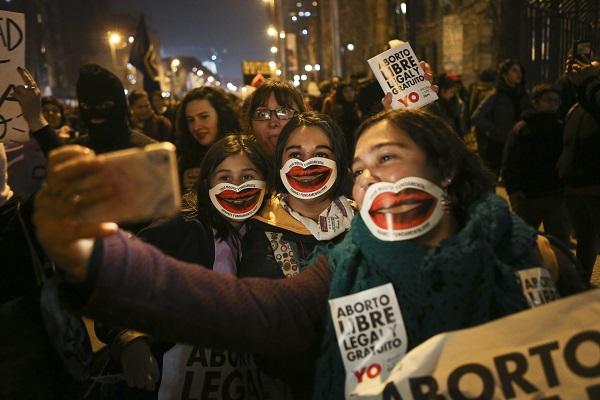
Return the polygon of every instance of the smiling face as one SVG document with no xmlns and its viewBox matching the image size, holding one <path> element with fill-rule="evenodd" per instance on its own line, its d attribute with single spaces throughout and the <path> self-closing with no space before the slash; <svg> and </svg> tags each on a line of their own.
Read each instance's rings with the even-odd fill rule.
<svg viewBox="0 0 600 400">
<path fill-rule="evenodd" d="M 264 177 L 258 170 L 245 153 L 241 153 L 228 157 L 217 166 L 210 179 L 211 192 L 214 192 L 213 205 L 231 222 L 240 222 L 241 219 L 246 219 L 259 209 L 264 195 L 264 182 L 258 184 L 250 181 L 264 181 Z"/>
<path fill-rule="evenodd" d="M 291 133 L 283 150 L 281 170 L 280 176 L 289 192 L 297 198 L 317 198 L 325 196 L 336 180 L 336 170 L 335 157 L 329 137 L 319 128 L 315 126 L 301 126 Z"/>
<path fill-rule="evenodd" d="M 435 180 L 427 161 L 426 154 L 412 139 L 408 134 L 387 120 L 383 120 L 366 129 L 358 139 L 352 168 L 355 178 L 353 194 L 361 210 L 361 216 L 373 235 L 379 239 L 389 241 L 419 238 L 427 243 L 433 236 L 437 241 L 440 230 L 436 229 L 443 220 L 444 211 L 442 203 L 443 191 Z"/>
<path fill-rule="evenodd" d="M 185 115 L 188 131 L 196 140 L 201 146 L 208 146 L 215 142 L 218 137 L 219 127 L 218 114 L 207 99 L 197 99 L 189 102 L 185 108 Z"/>
<path fill-rule="evenodd" d="M 366 129 L 357 141 L 352 169 L 355 180 L 353 188 L 353 198 L 361 208 L 367 187 L 374 183 L 381 182 L 388 182 L 393 183 L 405 177 L 420 177 L 438 184 L 433 178 L 433 174 L 427 163 L 427 159 L 423 150 L 412 140 L 408 134 L 386 119 Z"/>
</svg>

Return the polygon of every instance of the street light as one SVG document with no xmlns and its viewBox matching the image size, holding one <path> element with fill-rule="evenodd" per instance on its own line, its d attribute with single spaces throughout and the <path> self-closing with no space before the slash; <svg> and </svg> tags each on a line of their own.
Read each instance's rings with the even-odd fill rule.
<svg viewBox="0 0 600 400">
<path fill-rule="evenodd" d="M 116 57 L 116 47 L 121 44 L 122 39 L 121 35 L 117 32 L 113 32 L 109 31 L 110 32 L 107 32 L 108 37 L 108 41 L 110 49 L 112 62 L 114 67 L 116 71 L 118 68 Z"/>
<path fill-rule="evenodd" d="M 270 52 L 274 54 L 276 54 L 278 52 L 278 48 L 276 46 L 272 46 L 270 49 Z"/>
<path fill-rule="evenodd" d="M 352 51 L 356 48 L 355 47 L 353 43 L 348 43 L 346 46 L 346 47 L 348 51 Z"/>
<path fill-rule="evenodd" d="M 267 32 L 268 36 L 275 37 L 277 36 L 277 31 L 274 26 L 272 26 L 272 25 L 268 27 Z"/>
<path fill-rule="evenodd" d="M 128 41 L 131 45 L 133 43 L 135 39 L 134 36 L 129 36 Z"/>
<path fill-rule="evenodd" d="M 279 34 L 280 39 L 285 39 L 286 35 L 287 34 L 283 31 L 282 30 Z"/>
<path fill-rule="evenodd" d="M 306 64 L 304 68 L 306 72 L 311 72 L 313 70 L 313 66 L 309 64 Z"/>
</svg>

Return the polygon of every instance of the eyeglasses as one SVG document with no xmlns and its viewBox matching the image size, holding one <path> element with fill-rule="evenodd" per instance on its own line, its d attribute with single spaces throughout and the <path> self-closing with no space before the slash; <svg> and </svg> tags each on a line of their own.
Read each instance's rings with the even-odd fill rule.
<svg viewBox="0 0 600 400">
<path fill-rule="evenodd" d="M 265 109 L 267 108 L 258 109 L 254 112 L 252 116 L 252 120 L 257 121 L 267 121 L 272 119 L 273 113 L 278 120 L 288 120 L 294 117 L 296 113 L 296 111 L 292 109 L 285 107 L 282 107 L 274 109 Z"/>
</svg>

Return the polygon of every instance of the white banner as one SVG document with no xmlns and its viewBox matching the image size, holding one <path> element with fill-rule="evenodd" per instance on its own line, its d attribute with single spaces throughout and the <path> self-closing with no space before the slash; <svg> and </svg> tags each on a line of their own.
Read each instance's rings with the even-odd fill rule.
<svg viewBox="0 0 600 400">
<path fill-rule="evenodd" d="M 0 142 L 8 142 L 13 141 L 24 142 L 29 140 L 28 128 L 26 123 L 22 116 L 21 109 L 19 105 L 12 95 L 15 86 L 24 84 L 17 70 L 17 67 L 25 67 L 25 15 L 21 13 L 17 13 L 0 10 L 0 131 Z"/>
<path fill-rule="evenodd" d="M 394 400 L 499 399 L 591 400 L 600 398 L 600 290 L 596 289 L 560 300 L 472 328 L 438 335 L 430 339 L 408 353 L 396 366 L 387 380 L 377 386 L 359 387 L 349 398 Z"/>
</svg>

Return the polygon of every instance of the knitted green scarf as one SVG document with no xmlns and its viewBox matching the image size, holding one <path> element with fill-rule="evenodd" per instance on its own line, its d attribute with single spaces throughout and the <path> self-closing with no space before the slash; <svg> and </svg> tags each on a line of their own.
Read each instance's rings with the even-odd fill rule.
<svg viewBox="0 0 600 400">
<path fill-rule="evenodd" d="M 393 284 L 406 327 L 409 350 L 438 333 L 474 326 L 526 308 L 527 304 L 515 276 L 515 270 L 532 266 L 536 232 L 522 221 L 511 214 L 505 201 L 491 193 L 484 195 L 470 206 L 464 226 L 459 232 L 436 247 L 429 247 L 410 241 L 388 242 L 380 241 L 372 235 L 359 215 L 354 219 L 350 231 L 339 245 L 326 250 L 333 273 L 329 299 L 355 293 L 390 282 Z M 329 310 L 316 374 L 314 399 L 344 399 L 345 372 Z"/>
</svg>

